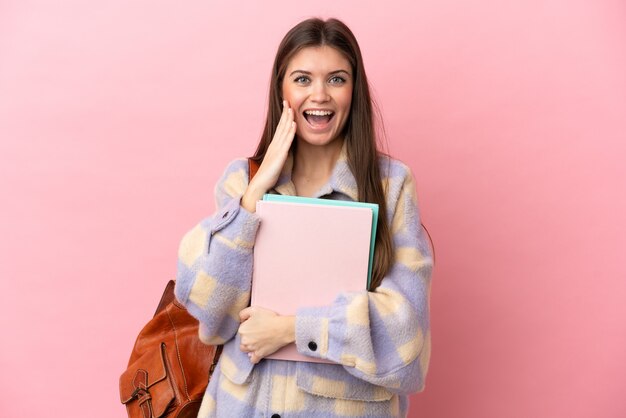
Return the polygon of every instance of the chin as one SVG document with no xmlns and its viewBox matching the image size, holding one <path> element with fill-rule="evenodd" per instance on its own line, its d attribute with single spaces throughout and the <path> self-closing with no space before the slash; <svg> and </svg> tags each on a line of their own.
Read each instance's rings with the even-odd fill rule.
<svg viewBox="0 0 626 418">
<path fill-rule="evenodd" d="M 320 136 L 312 135 L 314 136 L 306 135 L 298 135 L 297 138 L 301 141 L 311 145 L 318 146 L 325 146 L 340 140 L 340 136 Z"/>
</svg>

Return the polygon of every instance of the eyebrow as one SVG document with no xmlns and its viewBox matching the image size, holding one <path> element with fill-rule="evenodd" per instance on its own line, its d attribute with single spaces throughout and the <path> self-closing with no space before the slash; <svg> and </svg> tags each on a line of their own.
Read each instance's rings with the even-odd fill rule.
<svg viewBox="0 0 626 418">
<path fill-rule="evenodd" d="M 293 76 L 296 73 L 301 73 L 307 75 L 312 75 L 312 73 L 308 71 L 302 70 L 295 70 L 290 73 L 289 77 Z M 344 73 L 349 76 L 350 76 L 350 73 L 348 71 L 341 69 L 340 70 L 336 70 L 329 73 L 329 75 L 334 75 L 340 73 Z"/>
</svg>

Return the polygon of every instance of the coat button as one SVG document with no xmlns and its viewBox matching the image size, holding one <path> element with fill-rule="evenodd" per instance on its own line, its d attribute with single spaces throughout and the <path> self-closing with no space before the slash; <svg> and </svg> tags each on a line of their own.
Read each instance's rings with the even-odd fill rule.
<svg viewBox="0 0 626 418">
<path fill-rule="evenodd" d="M 282 417 L 278 414 L 274 414 L 270 417 L 273 418 L 280 418 Z"/>
<path fill-rule="evenodd" d="M 317 349 L 317 344 L 313 341 L 312 341 L 308 343 L 308 348 L 312 351 L 316 351 Z"/>
</svg>

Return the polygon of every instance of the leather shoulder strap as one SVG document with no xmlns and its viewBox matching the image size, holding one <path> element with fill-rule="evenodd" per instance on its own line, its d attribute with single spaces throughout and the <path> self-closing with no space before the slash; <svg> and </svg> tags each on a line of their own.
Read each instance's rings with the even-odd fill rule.
<svg viewBox="0 0 626 418">
<path fill-rule="evenodd" d="M 260 164 L 255 161 L 251 158 L 248 158 L 249 174 L 249 181 L 255 176 L 260 166 Z"/>
<path fill-rule="evenodd" d="M 167 305 L 175 300 L 175 296 L 174 292 L 175 282 L 174 280 L 170 280 L 167 284 L 160 301 L 156 310 L 153 316 L 155 316 L 164 309 Z"/>
<path fill-rule="evenodd" d="M 428 237 L 433 257 L 433 264 L 437 263 L 436 262 L 435 249 L 434 243 L 430 234 L 425 225 L 422 223 L 421 225 Z"/>
</svg>

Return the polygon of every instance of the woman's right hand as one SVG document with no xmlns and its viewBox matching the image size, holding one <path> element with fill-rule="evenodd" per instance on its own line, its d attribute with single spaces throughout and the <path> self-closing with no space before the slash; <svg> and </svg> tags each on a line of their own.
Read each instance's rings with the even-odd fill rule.
<svg viewBox="0 0 626 418">
<path fill-rule="evenodd" d="M 250 212 L 255 212 L 256 208 L 256 202 L 262 199 L 263 195 L 275 185 L 286 161 L 292 143 L 296 132 L 296 123 L 294 119 L 293 111 L 290 107 L 288 102 L 284 99 L 281 117 L 274 135 L 261 164 L 256 174 L 248 186 L 241 200 L 241 205 Z"/>
</svg>

